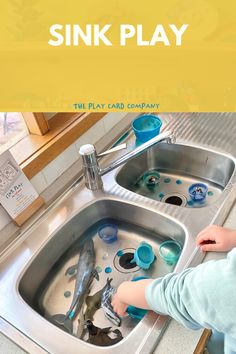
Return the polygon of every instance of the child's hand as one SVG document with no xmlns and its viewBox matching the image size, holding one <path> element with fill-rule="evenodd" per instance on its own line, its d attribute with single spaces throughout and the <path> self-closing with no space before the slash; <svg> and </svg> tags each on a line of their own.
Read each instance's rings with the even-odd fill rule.
<svg viewBox="0 0 236 354">
<path fill-rule="evenodd" d="M 113 295 L 111 304 L 112 304 L 114 310 L 120 317 L 121 315 L 121 317 L 126 315 L 127 314 L 126 312 L 128 305 L 121 301 L 119 298 L 118 294 L 117 293 Z"/>
<path fill-rule="evenodd" d="M 236 231 L 234 230 L 229 229 L 214 225 L 212 225 L 207 227 L 198 234 L 196 241 L 197 245 L 200 247 L 201 251 L 208 252 L 206 251 L 225 252 L 229 251 L 233 248 L 236 247 Z"/>
</svg>

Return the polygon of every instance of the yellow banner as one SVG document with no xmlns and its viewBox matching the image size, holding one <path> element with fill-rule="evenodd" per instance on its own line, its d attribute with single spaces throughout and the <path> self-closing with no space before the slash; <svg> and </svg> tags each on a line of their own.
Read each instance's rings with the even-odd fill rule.
<svg viewBox="0 0 236 354">
<path fill-rule="evenodd" d="M 0 88 L 0 111 L 174 111 L 235 111 L 236 85 L 235 65 L 236 61 L 236 2 L 228 0 L 170 0 L 166 1 L 150 0 L 146 1 L 120 0 L 68 0 L 8 0 L 1 3 L 0 24 Z"/>
</svg>

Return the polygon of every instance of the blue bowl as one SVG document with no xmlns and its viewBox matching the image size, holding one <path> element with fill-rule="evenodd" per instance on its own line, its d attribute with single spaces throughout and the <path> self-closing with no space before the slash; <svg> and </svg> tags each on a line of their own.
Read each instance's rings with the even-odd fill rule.
<svg viewBox="0 0 236 354">
<path fill-rule="evenodd" d="M 154 115 L 143 115 L 135 119 L 132 123 L 132 128 L 136 136 L 137 140 L 141 142 L 145 142 L 153 138 L 159 134 L 162 124 L 162 122 L 160 118 Z"/>
<path fill-rule="evenodd" d="M 176 264 L 180 256 L 182 250 L 182 246 L 176 241 L 172 240 L 168 240 L 163 242 L 162 242 L 159 248 L 159 253 L 160 257 L 164 260 L 166 264 L 171 265 L 172 265 Z"/>
<path fill-rule="evenodd" d="M 131 318 L 132 318 L 140 320 L 145 316 L 148 311 L 149 310 L 143 309 L 142 309 L 129 305 L 127 309 L 127 312 Z M 144 279 L 148 279 L 148 278 L 144 276 L 139 276 L 141 277 L 136 277 L 131 280 L 134 281 L 138 281 Z"/>
<path fill-rule="evenodd" d="M 208 186 L 202 183 L 195 183 L 190 186 L 188 191 L 190 196 L 193 201 L 198 202 L 203 202 L 205 200 L 208 190 Z"/>
<path fill-rule="evenodd" d="M 118 226 L 114 224 L 108 223 L 107 224 L 103 224 L 98 230 L 98 234 L 99 236 L 105 243 L 110 244 L 116 241 L 117 241 Z"/>
</svg>

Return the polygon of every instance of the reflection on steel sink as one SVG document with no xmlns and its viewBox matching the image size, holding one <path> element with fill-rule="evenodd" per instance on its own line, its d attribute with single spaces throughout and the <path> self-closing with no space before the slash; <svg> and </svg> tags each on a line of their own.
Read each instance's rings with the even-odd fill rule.
<svg viewBox="0 0 236 354">
<path fill-rule="evenodd" d="M 116 178 L 118 184 L 127 189 L 136 193 L 155 200 L 180 206 L 193 207 L 200 207 L 207 206 L 215 202 L 219 197 L 227 185 L 234 171 L 235 167 L 234 161 L 228 156 L 208 150 L 190 146 L 174 144 L 160 144 L 153 148 L 146 153 L 139 156 L 128 162 L 119 172 Z M 208 186 L 208 192 L 205 203 L 193 202 L 188 193 L 188 189 L 192 184 L 201 182 Z M 147 185 L 143 177 L 145 172 L 154 170 L 158 172 L 160 176 L 159 182 L 154 188 Z"/>
<path fill-rule="evenodd" d="M 18 286 L 18 290 L 10 289 L 15 299 L 14 305 L 17 310 L 13 314 L 15 326 L 51 353 L 91 353 L 91 345 L 63 331 L 45 319 L 57 313 L 66 313 L 72 299 L 65 298 L 63 293 L 67 290 L 73 291 L 75 283 L 69 282 L 64 271 L 78 260 L 78 247 L 74 246 L 82 240 L 89 237 L 93 238 L 96 254 L 96 265 L 101 267 L 100 281 L 94 280 L 92 286 L 91 294 L 101 289 L 104 285 L 108 276 L 113 277 L 113 284 L 117 287 L 123 280 L 130 280 L 135 276 L 159 277 L 173 271 L 173 267 L 164 264 L 158 255 L 159 244 L 165 239 L 175 239 L 184 247 L 180 259 L 188 259 L 194 248 L 185 248 L 186 233 L 181 224 L 168 217 L 129 203 L 106 199 L 102 199 L 94 202 L 82 210 L 59 229 L 42 249 L 34 254 L 35 245 L 27 244 L 28 248 L 24 249 L 27 254 L 33 253 L 33 260 L 26 263 L 19 258 L 19 263 L 14 275 Z M 165 319 L 159 320 L 157 315 L 149 313 L 139 322 L 126 317 L 122 322 L 120 329 L 124 337 L 122 341 L 112 347 L 112 351 L 118 353 L 122 352 L 129 353 L 131 345 L 134 353 L 148 339 L 143 336 L 144 331 L 155 331 L 153 339 L 149 338 L 148 349 L 153 348 L 164 327 Z M 116 255 L 118 250 L 123 250 L 123 253 L 133 253 L 141 241 L 146 241 L 152 246 L 157 258 L 149 270 L 145 271 L 138 268 L 126 269 L 121 263 Z M 106 245 L 97 235 L 98 226 L 109 220 L 116 223 L 119 228 L 117 243 Z M 95 314 L 95 324 L 102 328 L 112 325 L 105 317 L 101 309 Z M 105 351 L 110 352 L 110 347 L 96 347 L 96 352 Z M 109 265 L 112 269 L 112 274 L 106 274 L 104 270 Z M 77 321 L 75 321 L 74 332 L 76 332 Z M 36 237 L 34 243 L 38 243 Z M 34 236 L 38 236 L 37 232 Z"/>
</svg>

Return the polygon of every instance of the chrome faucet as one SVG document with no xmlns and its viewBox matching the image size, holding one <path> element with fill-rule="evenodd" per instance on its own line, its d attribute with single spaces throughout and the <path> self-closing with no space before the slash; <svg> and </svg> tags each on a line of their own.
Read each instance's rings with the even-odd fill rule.
<svg viewBox="0 0 236 354">
<path fill-rule="evenodd" d="M 130 152 L 122 156 L 113 162 L 108 166 L 102 169 L 99 167 L 98 160 L 99 155 L 97 155 L 96 151 L 94 146 L 90 144 L 86 144 L 80 147 L 80 155 L 82 156 L 84 173 L 85 179 L 85 184 L 87 188 L 91 190 L 95 190 L 102 189 L 103 184 L 101 176 L 109 172 L 145 151 L 160 142 L 166 141 L 168 143 L 175 143 L 175 138 L 171 131 L 166 131 L 149 140 L 141 145 Z"/>
</svg>

